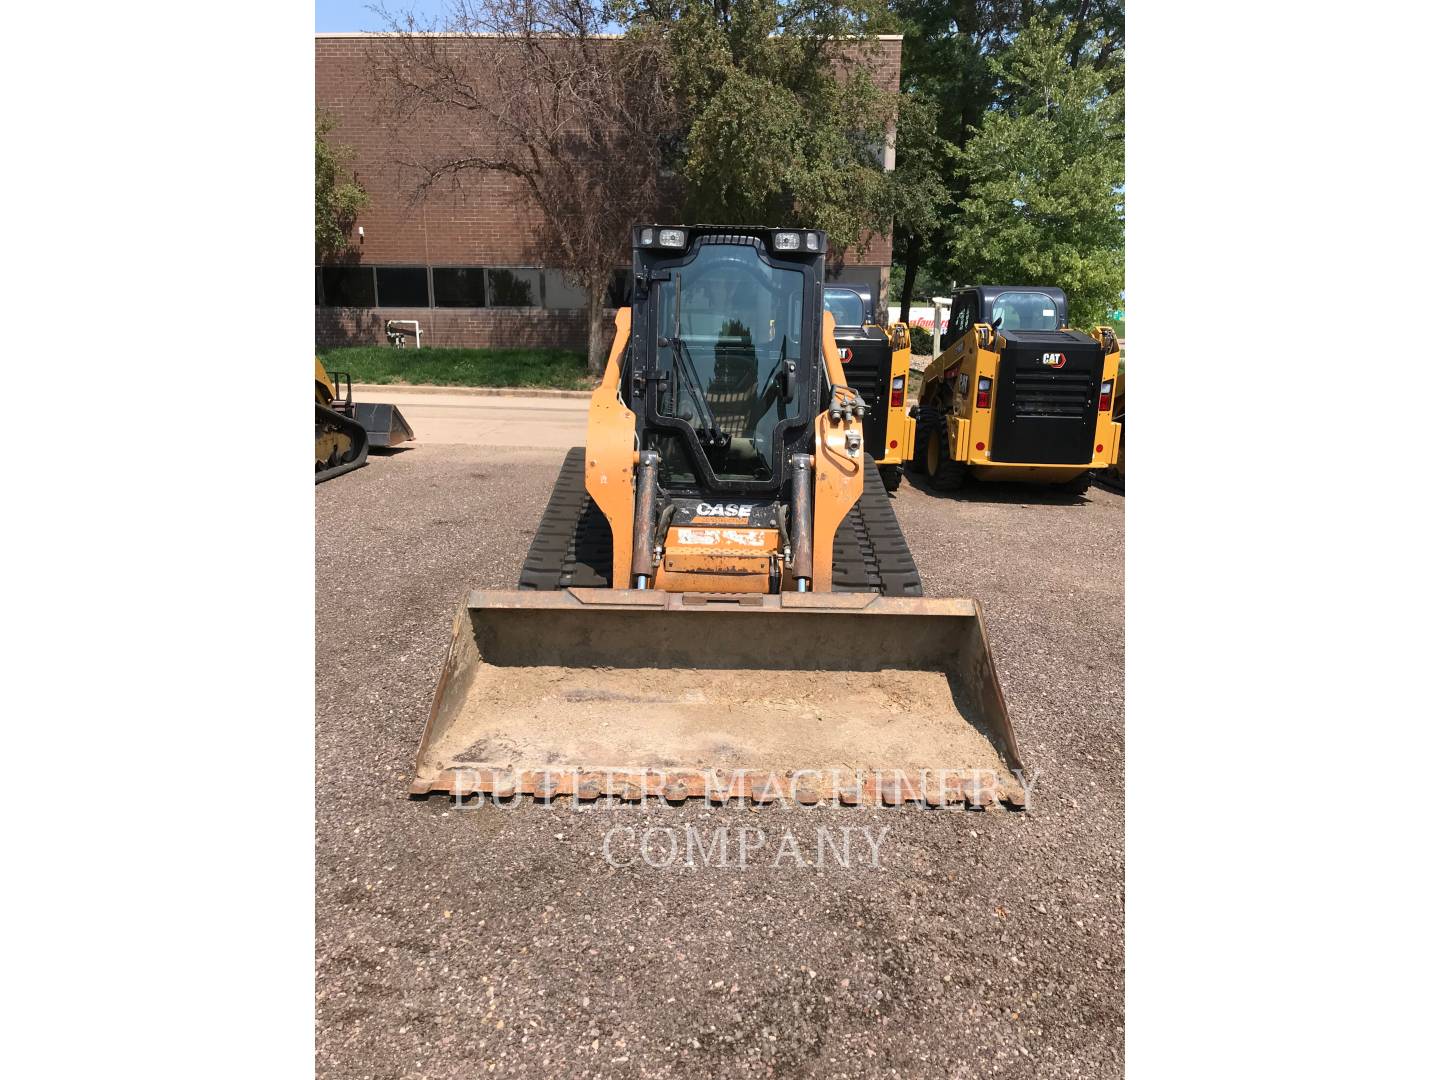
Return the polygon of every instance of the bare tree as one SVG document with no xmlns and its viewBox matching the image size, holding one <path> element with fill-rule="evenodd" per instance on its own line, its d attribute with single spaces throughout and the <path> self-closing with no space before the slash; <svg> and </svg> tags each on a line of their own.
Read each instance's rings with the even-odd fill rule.
<svg viewBox="0 0 1440 1080">
<path fill-rule="evenodd" d="M 370 55 L 384 108 L 396 132 L 426 130 L 426 143 L 444 150 L 400 158 L 399 163 L 411 169 L 419 198 L 440 182 L 474 171 L 502 174 L 517 180 L 542 230 L 538 240 L 559 259 L 559 267 L 587 295 L 590 370 L 599 373 L 605 361 L 603 310 L 612 272 L 628 255 L 630 225 L 657 216 L 662 197 L 661 151 L 675 124 L 671 94 L 666 89 L 663 50 L 645 36 L 607 37 L 605 0 L 457 0 L 440 23 L 422 26 L 412 15 L 396 16 L 379 8 L 391 32 L 374 40 Z"/>
</svg>

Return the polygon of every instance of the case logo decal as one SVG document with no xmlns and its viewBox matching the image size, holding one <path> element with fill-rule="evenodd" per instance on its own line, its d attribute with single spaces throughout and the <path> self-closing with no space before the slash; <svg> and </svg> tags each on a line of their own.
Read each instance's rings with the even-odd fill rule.
<svg viewBox="0 0 1440 1080">
<path fill-rule="evenodd" d="M 748 520 L 754 504 L 742 504 L 732 503 L 726 504 L 701 502 L 697 507 L 695 513 L 697 517 L 715 517 L 736 518 Z"/>
</svg>

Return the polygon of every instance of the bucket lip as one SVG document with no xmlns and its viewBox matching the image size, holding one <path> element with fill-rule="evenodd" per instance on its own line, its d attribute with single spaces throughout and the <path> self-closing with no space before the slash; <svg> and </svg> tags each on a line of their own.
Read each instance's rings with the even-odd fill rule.
<svg viewBox="0 0 1440 1080">
<path fill-rule="evenodd" d="M 749 594 L 671 593 L 655 590 L 589 588 L 571 588 L 557 591 L 475 589 L 470 592 L 465 603 L 468 609 L 544 610 L 571 609 L 621 610 L 634 609 L 740 614 L 799 612 L 842 615 L 895 615 L 979 617 L 981 605 L 971 598 L 900 597 L 866 593 L 811 593 Z"/>
</svg>

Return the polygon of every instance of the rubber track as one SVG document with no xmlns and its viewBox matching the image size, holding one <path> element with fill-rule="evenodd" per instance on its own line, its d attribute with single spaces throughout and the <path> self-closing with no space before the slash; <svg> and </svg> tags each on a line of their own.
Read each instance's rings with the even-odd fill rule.
<svg viewBox="0 0 1440 1080">
<path fill-rule="evenodd" d="M 886 595 L 923 596 L 921 579 L 872 457 L 866 454 L 862 495 L 837 530 L 833 548 L 832 588 L 837 592 L 878 592 Z"/>
<path fill-rule="evenodd" d="M 569 587 L 609 587 L 613 567 L 612 540 L 608 523 L 585 490 L 585 449 L 577 446 L 567 453 L 522 568 L 519 588 L 551 591 Z"/>
</svg>

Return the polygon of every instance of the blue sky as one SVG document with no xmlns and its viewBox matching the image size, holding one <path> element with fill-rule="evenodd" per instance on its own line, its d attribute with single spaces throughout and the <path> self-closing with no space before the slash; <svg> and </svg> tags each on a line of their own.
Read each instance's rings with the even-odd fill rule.
<svg viewBox="0 0 1440 1080">
<path fill-rule="evenodd" d="M 379 6 L 380 0 L 316 0 L 315 11 L 315 32 L 349 32 L 382 30 L 385 23 L 370 9 L 371 5 Z M 398 14 L 412 10 L 423 20 L 432 17 L 441 18 L 449 8 L 448 0 L 386 0 L 386 6 Z"/>
</svg>

